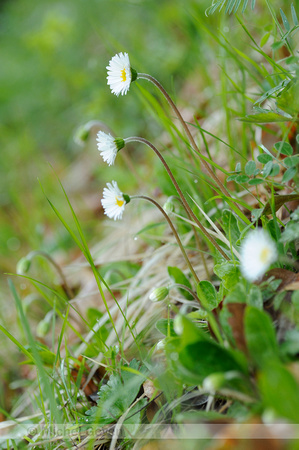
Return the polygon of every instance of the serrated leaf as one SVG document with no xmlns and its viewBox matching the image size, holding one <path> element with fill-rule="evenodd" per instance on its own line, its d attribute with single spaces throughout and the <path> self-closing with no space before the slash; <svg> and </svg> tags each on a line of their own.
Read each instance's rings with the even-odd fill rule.
<svg viewBox="0 0 299 450">
<path fill-rule="evenodd" d="M 219 302 L 218 303 L 217 296 L 217 292 L 214 286 L 211 282 L 205 280 L 198 282 L 197 289 L 197 294 L 200 301 L 203 307 L 209 311 L 211 311 L 217 307 Z"/>
<path fill-rule="evenodd" d="M 258 155 L 257 159 L 260 163 L 264 164 L 268 163 L 268 162 L 273 160 L 273 159 L 270 155 L 266 154 L 261 154 L 259 155 Z"/>
<path fill-rule="evenodd" d="M 93 415 L 95 420 L 96 420 L 100 423 L 109 423 L 113 422 L 125 412 L 135 399 L 145 378 L 144 373 L 147 370 L 145 366 L 139 367 L 140 365 L 134 358 L 129 365 L 126 365 L 121 368 L 120 373 L 116 372 L 111 375 L 106 385 L 104 385 L 100 388 L 99 395 L 99 399 L 97 403 L 97 407 L 88 415 Z M 131 372 L 126 370 L 127 367 Z"/>
<path fill-rule="evenodd" d="M 169 266 L 168 268 L 168 272 L 170 277 L 174 282 L 174 283 L 181 284 L 189 288 L 190 289 L 192 289 L 190 282 L 184 273 L 178 268 Z M 180 293 L 187 299 L 189 300 L 193 300 L 194 299 L 192 295 L 187 291 L 183 289 L 179 288 Z"/>
<path fill-rule="evenodd" d="M 245 171 L 246 175 L 250 176 L 253 175 L 254 172 L 256 168 L 256 163 L 253 161 L 248 161 L 245 166 Z"/>
<path fill-rule="evenodd" d="M 293 179 L 297 172 L 297 168 L 295 167 L 291 167 L 286 170 L 286 171 L 283 175 L 282 179 L 282 183 L 285 183 Z"/>
<path fill-rule="evenodd" d="M 281 141 L 274 144 L 274 148 L 280 153 L 284 155 L 289 156 L 293 154 L 293 150 L 292 146 L 289 143 Z"/>
<path fill-rule="evenodd" d="M 272 320 L 268 314 L 252 306 L 248 306 L 245 312 L 244 322 L 245 326 L 245 333 L 247 346 L 252 358 L 258 366 L 262 367 L 270 361 L 279 361 L 278 352 L 278 347 Z"/>
</svg>

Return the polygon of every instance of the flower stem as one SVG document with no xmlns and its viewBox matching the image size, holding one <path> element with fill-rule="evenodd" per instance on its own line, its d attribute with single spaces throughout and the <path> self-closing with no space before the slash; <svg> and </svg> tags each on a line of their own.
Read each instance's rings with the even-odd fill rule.
<svg viewBox="0 0 299 450">
<path fill-rule="evenodd" d="M 194 270 L 185 250 L 178 234 L 171 220 L 167 214 L 160 205 L 159 203 L 158 203 L 153 199 L 149 197 L 141 195 L 137 195 L 139 196 L 130 196 L 130 199 L 135 199 L 137 198 L 146 200 L 150 202 L 156 206 L 163 215 L 167 221 L 176 239 L 181 251 L 190 270 L 192 274 L 195 279 L 196 283 L 199 283 L 199 279 L 195 271 Z"/>
<path fill-rule="evenodd" d="M 150 147 L 156 154 L 159 158 L 163 164 L 173 184 L 177 191 L 186 211 L 192 218 L 205 236 L 227 261 L 229 259 L 214 239 L 206 230 L 197 218 L 187 201 L 176 180 L 173 175 L 171 170 L 163 157 L 159 151 L 152 143 L 145 139 L 140 137 L 131 137 L 125 139 L 125 143 L 134 141 L 142 143 Z"/>
<path fill-rule="evenodd" d="M 204 257 L 201 245 L 197 231 L 193 224 L 191 224 L 192 229 L 193 231 L 196 244 L 197 247 L 199 251 L 203 264 L 207 277 L 208 280 L 212 279 L 208 269 L 205 257 Z M 180 197 L 174 195 L 170 197 L 173 198 L 177 200 L 184 206 L 184 205 Z M 189 211 L 184 208 L 186 211 L 187 215 L 190 220 L 192 220 L 192 218 L 189 212 Z"/>
<path fill-rule="evenodd" d="M 67 282 L 63 272 L 59 265 L 55 262 L 55 260 L 46 252 L 41 250 L 37 250 L 29 253 L 27 257 L 31 259 L 36 256 L 42 256 L 48 260 L 54 267 L 58 273 L 60 277 L 62 282 L 62 286 L 69 299 L 72 299 L 74 296 L 73 290 L 70 288 Z"/>
<path fill-rule="evenodd" d="M 180 122 L 182 126 L 185 131 L 191 145 L 194 150 L 201 156 L 201 153 L 187 125 L 178 109 L 173 101 L 167 92 L 164 88 L 160 83 L 160 82 L 150 75 L 142 73 L 138 73 L 137 79 L 144 79 L 151 82 L 159 89 L 173 110 Z M 217 176 L 204 159 L 201 160 L 205 168 L 213 180 L 216 182 L 224 196 L 233 199 L 225 187 L 221 182 Z M 242 212 L 242 211 L 237 202 L 235 202 L 238 209 Z"/>
</svg>

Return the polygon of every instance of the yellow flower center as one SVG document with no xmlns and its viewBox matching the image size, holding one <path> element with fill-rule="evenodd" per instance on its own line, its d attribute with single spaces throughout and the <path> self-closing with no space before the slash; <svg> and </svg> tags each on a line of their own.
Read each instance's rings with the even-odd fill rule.
<svg viewBox="0 0 299 450">
<path fill-rule="evenodd" d="M 123 82 L 125 82 L 127 77 L 126 78 L 126 73 L 125 69 L 122 69 L 121 72 L 121 78 Z"/>
<path fill-rule="evenodd" d="M 269 248 L 265 247 L 266 248 L 263 248 L 260 254 L 260 259 L 262 263 L 267 263 L 269 254 L 270 252 Z"/>
<path fill-rule="evenodd" d="M 115 197 L 116 202 L 117 206 L 121 207 L 122 205 L 123 207 L 124 202 L 123 198 L 121 198 Z"/>
</svg>

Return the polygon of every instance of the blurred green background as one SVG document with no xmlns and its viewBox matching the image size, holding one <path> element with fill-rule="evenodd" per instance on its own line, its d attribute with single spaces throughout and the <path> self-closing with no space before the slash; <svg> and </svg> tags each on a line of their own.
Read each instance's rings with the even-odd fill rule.
<svg viewBox="0 0 299 450">
<path fill-rule="evenodd" d="M 82 155 L 83 150 L 73 142 L 73 134 L 78 126 L 94 119 L 103 121 L 119 134 L 126 136 L 138 133 L 144 135 L 155 130 L 155 124 L 150 124 L 146 114 L 142 112 L 142 105 L 136 99 L 138 92 L 133 90 L 123 99 L 112 96 L 106 83 L 106 66 L 110 58 L 119 51 L 128 51 L 132 65 L 157 77 L 168 85 L 172 82 L 177 86 L 190 73 L 194 72 L 202 60 L 199 56 L 202 37 L 190 13 L 193 7 L 199 8 L 203 14 L 210 1 L 190 2 L 168 0 L 156 1 L 94 1 L 72 0 L 56 1 L 15 0 L 1 3 L 0 33 L 0 138 L 1 142 L 0 189 L 1 216 L 0 221 L 0 265 L 2 270 L 13 270 L 18 259 L 28 251 L 42 246 L 50 251 L 59 245 L 59 234 L 51 237 L 48 228 L 54 218 L 47 204 L 37 179 L 39 178 L 47 194 L 56 196 L 59 205 L 58 183 L 48 162 L 63 180 L 74 161 L 82 161 L 82 174 L 86 158 L 94 162 L 88 166 L 93 173 L 101 162 L 93 146 L 88 155 Z M 79 168 L 75 176 L 81 176 Z"/>
</svg>

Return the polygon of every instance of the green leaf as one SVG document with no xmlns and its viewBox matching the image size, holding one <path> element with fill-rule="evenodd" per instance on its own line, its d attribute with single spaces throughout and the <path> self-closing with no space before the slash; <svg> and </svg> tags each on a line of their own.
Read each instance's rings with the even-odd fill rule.
<svg viewBox="0 0 299 450">
<path fill-rule="evenodd" d="M 248 115 L 242 118 L 237 119 L 244 122 L 255 123 L 265 123 L 280 122 L 284 122 L 288 121 L 292 119 L 292 116 L 279 114 L 269 110 L 269 112 L 266 112 Z"/>
<path fill-rule="evenodd" d="M 235 180 L 238 183 L 247 183 L 249 181 L 249 177 L 246 175 L 238 175 Z"/>
<path fill-rule="evenodd" d="M 280 168 L 278 164 L 273 164 L 272 170 L 271 171 L 270 176 L 274 177 L 278 175 L 280 170 Z"/>
<path fill-rule="evenodd" d="M 156 323 L 155 328 L 159 331 L 164 335 L 167 336 L 173 336 L 173 337 L 177 336 L 177 335 L 174 330 L 174 320 L 172 319 L 159 319 Z"/>
<path fill-rule="evenodd" d="M 239 175 L 237 174 L 232 174 L 234 175 L 230 175 L 229 178 L 228 176 L 226 180 L 227 182 L 231 181 L 235 181 L 236 179 Z"/>
<path fill-rule="evenodd" d="M 207 281 L 200 281 L 197 286 L 197 294 L 204 308 L 210 311 L 216 308 L 217 307 L 219 303 L 217 299 L 217 292 L 214 286 L 211 282 Z"/>
<path fill-rule="evenodd" d="M 274 410 L 278 416 L 287 419 L 295 424 L 299 423 L 299 386 L 292 374 L 284 367 L 277 363 L 273 363 L 270 358 L 267 365 L 264 369 L 259 378 L 259 385 L 262 396 L 262 400 L 266 407 Z"/>
<path fill-rule="evenodd" d="M 256 168 L 256 163 L 253 161 L 248 161 L 245 166 L 245 171 L 246 175 L 251 176 L 252 176 Z"/>
<path fill-rule="evenodd" d="M 231 303 L 245 303 L 246 301 L 246 294 L 247 294 L 244 286 L 242 282 L 241 283 L 237 283 L 230 291 L 227 295 L 224 300 L 224 304 Z"/>
<path fill-rule="evenodd" d="M 261 154 L 259 155 L 258 155 L 257 159 L 260 163 L 264 164 L 268 163 L 268 162 L 273 160 L 273 159 L 270 155 L 266 154 Z"/>
<path fill-rule="evenodd" d="M 287 156 L 289 156 L 293 154 L 293 150 L 292 146 L 289 143 L 281 141 L 274 144 L 274 147 L 278 152 Z"/>
<path fill-rule="evenodd" d="M 96 407 L 92 412 L 93 419 L 97 422 L 104 423 L 109 423 L 113 422 L 125 412 L 135 399 L 145 378 L 144 373 L 147 369 L 143 366 L 139 369 L 139 364 L 134 358 L 130 364 L 122 367 L 119 374 L 116 372 L 111 375 L 106 385 L 102 385 L 99 392 L 99 399 Z"/>
<path fill-rule="evenodd" d="M 266 163 L 262 171 L 262 176 L 265 178 L 269 176 L 272 170 L 273 166 L 273 162 L 271 161 L 270 161 Z"/>
<path fill-rule="evenodd" d="M 295 155 L 297 156 L 290 156 L 285 158 L 283 162 L 286 167 L 293 167 L 298 165 L 299 161 L 299 155 Z"/>
<path fill-rule="evenodd" d="M 294 355 L 294 356 L 299 353 L 299 330 L 295 329 L 291 329 L 293 330 L 287 330 L 284 337 L 284 340 L 280 347 L 280 351 L 284 354 L 290 355 Z"/>
<path fill-rule="evenodd" d="M 267 32 L 262 38 L 260 42 L 260 47 L 262 47 L 267 43 L 270 36 L 271 35 L 270 32 Z"/>
<path fill-rule="evenodd" d="M 232 371 L 244 372 L 244 368 L 240 365 L 230 351 L 212 342 L 197 342 L 183 348 L 179 353 L 179 357 L 178 361 L 181 365 L 181 367 L 189 378 L 193 380 L 194 383 L 200 383 L 209 375 L 215 373 L 220 373 Z"/>
<path fill-rule="evenodd" d="M 214 266 L 214 272 L 219 278 L 223 280 L 224 286 L 225 288 L 230 289 L 238 282 L 240 277 L 240 273 L 238 265 L 235 264 L 229 261 Z"/>
<path fill-rule="evenodd" d="M 241 164 L 239 161 L 236 165 L 235 170 L 235 172 L 241 172 Z"/>
<path fill-rule="evenodd" d="M 174 324 L 175 331 L 179 334 L 181 338 L 180 341 L 180 345 L 184 345 L 183 346 L 191 344 L 195 342 L 202 341 L 210 341 L 209 335 L 202 330 L 197 326 L 190 320 L 185 316 L 181 314 L 178 314 L 175 319 Z"/>
<path fill-rule="evenodd" d="M 235 246 L 240 237 L 240 231 L 238 225 L 238 221 L 235 215 L 229 210 L 225 209 L 222 214 L 222 226 L 229 241 Z"/>
<path fill-rule="evenodd" d="M 297 172 L 297 168 L 295 167 L 291 167 L 286 170 L 286 171 L 283 175 L 282 179 L 282 183 L 285 183 L 293 179 Z"/>
<path fill-rule="evenodd" d="M 258 366 L 264 366 L 270 361 L 278 360 L 278 348 L 272 320 L 268 314 L 252 306 L 248 306 L 245 312 L 244 322 L 245 328 L 245 335 L 248 348 L 252 358 Z"/>
<path fill-rule="evenodd" d="M 299 290 L 295 291 L 292 294 L 291 300 L 293 305 L 295 309 L 299 312 Z"/>
<path fill-rule="evenodd" d="M 287 242 L 291 242 L 299 238 L 299 222 L 289 221 L 291 222 L 288 222 L 281 236 L 280 241 L 285 243 Z"/>
<path fill-rule="evenodd" d="M 254 178 L 256 179 L 252 179 L 247 183 L 250 185 L 258 185 L 264 183 L 265 180 L 258 178 Z"/>
<path fill-rule="evenodd" d="M 263 308 L 263 302 L 262 293 L 259 287 L 255 285 L 252 285 L 248 294 L 247 300 L 247 304 L 256 308 L 259 310 L 262 310 Z"/>
<path fill-rule="evenodd" d="M 283 22 L 284 28 L 285 26 L 286 31 L 290 31 L 291 27 L 285 14 L 281 8 L 280 9 L 280 14 Z"/>
<path fill-rule="evenodd" d="M 291 5 L 291 12 L 293 21 L 295 26 L 298 26 L 299 24 L 295 8 L 294 7 L 293 2 Z"/>
<path fill-rule="evenodd" d="M 282 40 L 283 41 L 278 41 L 273 43 L 272 45 L 271 43 L 271 47 L 274 51 L 279 49 L 284 46 L 284 41 Z"/>
<path fill-rule="evenodd" d="M 277 97 L 276 102 L 278 107 L 284 111 L 291 115 L 295 118 L 298 118 L 299 106 L 299 80 L 297 76 L 293 77 L 285 88 L 281 91 Z"/>
<path fill-rule="evenodd" d="M 190 289 L 192 289 L 190 282 L 183 272 L 178 268 L 169 266 L 168 268 L 168 272 L 170 277 L 174 282 L 174 283 L 181 284 L 189 288 Z M 187 291 L 183 289 L 179 288 L 180 293 L 187 299 L 189 300 L 193 300 L 194 299 L 192 295 Z"/>
</svg>

